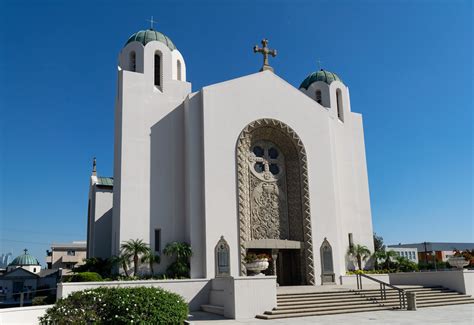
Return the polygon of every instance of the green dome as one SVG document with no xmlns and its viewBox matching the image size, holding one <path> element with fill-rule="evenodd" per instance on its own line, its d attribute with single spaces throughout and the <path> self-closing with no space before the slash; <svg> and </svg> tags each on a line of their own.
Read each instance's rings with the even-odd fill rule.
<svg viewBox="0 0 474 325">
<path fill-rule="evenodd" d="M 328 84 L 330 84 L 334 81 L 338 81 L 342 82 L 342 80 L 334 73 L 322 69 L 319 71 L 317 71 L 310 74 L 301 84 L 299 88 L 303 88 L 308 89 L 309 86 L 313 83 L 318 81 L 322 81 Z"/>
<path fill-rule="evenodd" d="M 36 258 L 31 255 L 27 253 L 27 250 L 25 250 L 25 253 L 15 258 L 9 265 L 10 266 L 16 266 L 35 265 L 40 265 L 40 264 Z"/>
<path fill-rule="evenodd" d="M 144 45 L 152 41 L 158 41 L 168 46 L 168 48 L 172 51 L 176 49 L 176 47 L 172 41 L 165 35 L 159 32 L 152 29 L 148 29 L 146 30 L 142 30 L 137 32 L 130 37 L 126 43 L 125 46 L 131 42 L 136 41 L 141 43 Z"/>
</svg>

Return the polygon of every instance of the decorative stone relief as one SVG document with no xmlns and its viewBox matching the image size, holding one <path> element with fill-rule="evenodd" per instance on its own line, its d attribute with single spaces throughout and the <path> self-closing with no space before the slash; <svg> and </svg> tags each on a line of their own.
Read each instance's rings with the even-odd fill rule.
<svg viewBox="0 0 474 325">
<path fill-rule="evenodd" d="M 307 284 L 314 285 L 314 267 L 308 183 L 307 161 L 305 149 L 298 135 L 288 125 L 273 119 L 261 119 L 251 123 L 244 128 L 239 137 L 237 147 L 238 200 L 239 220 L 240 258 L 240 272 L 242 276 L 246 274 L 244 259 L 246 253 L 245 242 L 254 239 L 270 238 L 295 240 L 304 242 L 301 272 Z M 268 150 L 272 146 L 280 152 L 276 157 L 273 151 L 270 157 Z M 256 146 L 260 146 L 264 152 L 254 150 Z"/>
</svg>

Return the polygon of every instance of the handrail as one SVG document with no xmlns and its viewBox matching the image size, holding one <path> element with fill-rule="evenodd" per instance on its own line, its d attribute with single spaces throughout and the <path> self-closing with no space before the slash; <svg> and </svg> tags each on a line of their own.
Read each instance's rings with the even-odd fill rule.
<svg viewBox="0 0 474 325">
<path fill-rule="evenodd" d="M 375 278 L 369 276 L 365 274 L 356 274 L 357 288 L 358 290 L 362 290 L 362 277 L 364 277 L 372 281 L 376 282 L 380 284 L 380 290 L 381 300 L 386 300 L 386 287 L 388 287 L 398 291 L 399 297 L 400 309 L 406 309 L 405 299 L 406 293 L 405 295 L 405 290 Z"/>
</svg>

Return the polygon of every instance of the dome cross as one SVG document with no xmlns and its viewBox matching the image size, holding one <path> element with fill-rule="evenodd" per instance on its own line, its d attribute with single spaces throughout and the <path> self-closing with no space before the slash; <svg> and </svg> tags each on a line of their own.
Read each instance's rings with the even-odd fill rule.
<svg viewBox="0 0 474 325">
<path fill-rule="evenodd" d="M 151 23 L 149 24 L 151 25 L 150 28 L 152 31 L 154 28 L 154 24 L 158 22 L 154 20 L 153 17 L 152 15 L 150 20 L 145 20 Z"/>
<path fill-rule="evenodd" d="M 277 55 L 277 51 L 274 49 L 270 49 L 267 47 L 268 43 L 268 39 L 263 39 L 261 42 L 263 47 L 261 48 L 257 45 L 255 45 L 253 49 L 254 53 L 261 53 L 263 56 L 263 65 L 260 71 L 270 70 L 270 71 L 274 72 L 274 69 L 269 65 L 268 61 L 268 57 L 270 54 L 273 58 Z"/>
</svg>

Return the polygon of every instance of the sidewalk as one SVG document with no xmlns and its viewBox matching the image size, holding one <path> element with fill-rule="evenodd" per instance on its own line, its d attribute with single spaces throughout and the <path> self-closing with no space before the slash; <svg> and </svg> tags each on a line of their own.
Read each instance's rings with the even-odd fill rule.
<svg viewBox="0 0 474 325">
<path fill-rule="evenodd" d="M 467 304 L 465 305 L 445 306 L 439 307 L 421 308 L 416 311 L 396 310 L 356 313 L 309 317 L 293 318 L 270 320 L 248 319 L 240 320 L 227 320 L 220 316 L 202 312 L 196 312 L 192 313 L 194 317 L 190 318 L 191 324 L 200 325 L 210 324 L 211 325 L 224 325 L 239 324 L 254 325 L 274 324 L 285 325 L 302 324 L 306 325 L 313 324 L 325 324 L 329 325 L 340 324 L 355 324 L 359 325 L 364 324 L 454 324 L 459 325 L 464 324 L 469 325 L 474 323 L 474 304 Z"/>
</svg>

